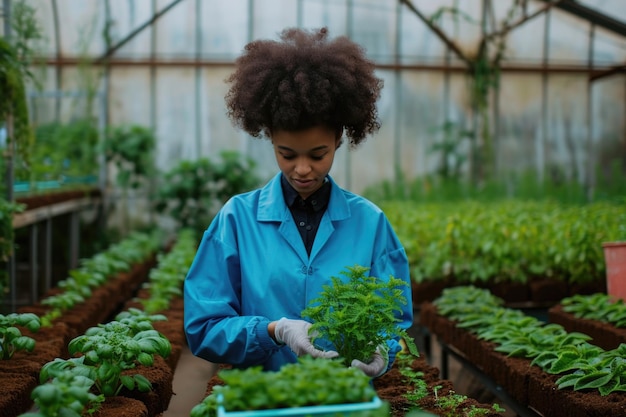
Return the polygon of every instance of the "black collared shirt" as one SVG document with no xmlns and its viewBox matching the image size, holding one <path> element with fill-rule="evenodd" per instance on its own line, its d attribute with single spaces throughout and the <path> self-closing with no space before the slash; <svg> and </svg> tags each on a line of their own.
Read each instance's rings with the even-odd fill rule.
<svg viewBox="0 0 626 417">
<path fill-rule="evenodd" d="M 286 204 L 289 208 L 302 239 L 308 254 L 310 255 L 314 240 L 320 224 L 323 215 L 328 205 L 330 197 L 331 184 L 327 178 L 322 186 L 305 200 L 303 200 L 294 188 L 289 184 L 284 175 L 281 175 L 281 184 Z"/>
</svg>

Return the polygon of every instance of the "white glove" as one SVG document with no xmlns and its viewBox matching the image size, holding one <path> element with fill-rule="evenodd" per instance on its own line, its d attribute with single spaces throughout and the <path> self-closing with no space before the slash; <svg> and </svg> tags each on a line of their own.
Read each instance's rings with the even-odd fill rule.
<svg viewBox="0 0 626 417">
<path fill-rule="evenodd" d="M 388 365 L 389 361 L 389 357 L 387 351 L 384 347 L 379 346 L 376 350 L 372 357 L 372 359 L 369 363 L 365 363 L 357 359 L 354 359 L 351 364 L 352 367 L 358 368 L 364 372 L 368 376 L 372 378 L 378 377 L 382 375 L 386 372 Z"/>
<path fill-rule="evenodd" d="M 314 347 L 309 336 L 309 329 L 312 323 L 302 320 L 297 320 L 287 319 L 283 317 L 276 322 L 275 331 L 275 337 L 277 342 L 287 344 L 297 356 L 310 355 L 315 358 L 324 358 L 329 359 L 337 357 L 338 353 L 334 351 L 323 351 Z"/>
</svg>

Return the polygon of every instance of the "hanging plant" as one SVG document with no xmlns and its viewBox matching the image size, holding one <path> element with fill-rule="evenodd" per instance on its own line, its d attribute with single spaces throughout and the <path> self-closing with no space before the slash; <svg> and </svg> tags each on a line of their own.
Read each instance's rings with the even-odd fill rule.
<svg viewBox="0 0 626 417">
<path fill-rule="evenodd" d="M 0 125 L 4 124 L 8 134 L 4 157 L 13 157 L 13 150 L 21 159 L 21 164 L 16 166 L 20 170 L 27 170 L 29 163 L 29 155 L 33 142 L 33 133 L 30 127 L 22 66 L 13 47 L 2 38 L 0 38 L 0 91 L 4 92 L 0 96 Z"/>
<path fill-rule="evenodd" d="M 0 127 L 4 126 L 8 133 L 6 147 L 3 157 L 8 160 L 19 157 L 18 163 L 11 162 L 20 175 L 29 170 L 29 156 L 34 140 L 34 136 L 29 123 L 29 118 L 25 87 L 26 80 L 32 80 L 37 86 L 37 81 L 29 68 L 34 54 L 33 44 L 43 39 L 43 32 L 35 16 L 36 10 L 23 0 L 18 0 L 12 4 L 10 25 L 11 29 L 10 43 L 7 36 L 0 38 L 0 92 Z M 2 167 L 4 171 L 7 167 Z"/>
</svg>

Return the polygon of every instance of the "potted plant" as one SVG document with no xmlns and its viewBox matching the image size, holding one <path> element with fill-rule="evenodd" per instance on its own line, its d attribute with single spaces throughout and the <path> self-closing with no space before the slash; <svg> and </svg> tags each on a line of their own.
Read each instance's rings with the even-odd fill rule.
<svg viewBox="0 0 626 417">
<path fill-rule="evenodd" d="M 417 347 L 407 331 L 398 325 L 399 319 L 396 315 L 407 302 L 403 294 L 404 281 L 392 276 L 387 280 L 365 275 L 370 268 L 356 265 L 340 272 L 349 279 L 343 280 L 338 277 L 331 277 L 332 283 L 324 286 L 318 298 L 312 300 L 302 312 L 302 317 L 309 318 L 313 324 L 310 329 L 314 341 L 321 339 L 331 342 L 334 350 L 338 352 L 345 365 L 349 366 L 355 358 L 367 364 L 378 348 L 387 353 L 387 342 L 390 338 L 397 337 L 402 339 L 405 345 L 412 354 L 418 355 Z"/>
</svg>

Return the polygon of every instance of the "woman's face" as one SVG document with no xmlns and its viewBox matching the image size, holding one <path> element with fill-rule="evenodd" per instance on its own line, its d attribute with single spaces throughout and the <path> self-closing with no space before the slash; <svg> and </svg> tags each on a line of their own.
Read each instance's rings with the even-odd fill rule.
<svg viewBox="0 0 626 417">
<path fill-rule="evenodd" d="M 292 186 L 304 200 L 321 187 L 332 166 L 336 150 L 340 143 L 340 138 L 333 129 L 323 126 L 319 126 L 299 131 L 290 131 L 280 130 L 273 132 L 271 139 L 273 144 L 276 158 L 279 168 L 291 186 Z"/>
</svg>

